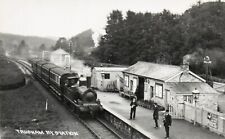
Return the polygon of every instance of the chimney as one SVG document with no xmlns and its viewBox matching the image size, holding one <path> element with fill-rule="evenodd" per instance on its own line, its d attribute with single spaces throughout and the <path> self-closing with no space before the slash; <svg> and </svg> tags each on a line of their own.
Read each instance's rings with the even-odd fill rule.
<svg viewBox="0 0 225 139">
<path fill-rule="evenodd" d="M 181 65 L 181 69 L 184 70 L 189 70 L 189 63 L 187 58 L 186 57 L 185 55 L 183 58 L 183 64 Z"/>
</svg>

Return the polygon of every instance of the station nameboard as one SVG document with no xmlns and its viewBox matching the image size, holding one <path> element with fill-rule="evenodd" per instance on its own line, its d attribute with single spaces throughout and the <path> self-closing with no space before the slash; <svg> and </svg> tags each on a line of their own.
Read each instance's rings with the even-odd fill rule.
<svg viewBox="0 0 225 139">
<path fill-rule="evenodd" d="M 218 115 L 208 112 L 207 117 L 208 121 L 208 125 L 213 128 L 217 129 L 218 127 Z"/>
</svg>

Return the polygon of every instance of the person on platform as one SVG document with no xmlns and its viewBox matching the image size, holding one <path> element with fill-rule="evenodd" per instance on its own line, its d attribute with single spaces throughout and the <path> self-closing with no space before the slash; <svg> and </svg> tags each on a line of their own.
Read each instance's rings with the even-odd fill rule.
<svg viewBox="0 0 225 139">
<path fill-rule="evenodd" d="M 85 75 L 80 75 L 79 82 L 79 86 L 87 86 L 87 82 L 86 77 L 83 76 Z"/>
<path fill-rule="evenodd" d="M 158 113 L 159 109 L 157 103 L 154 103 L 153 108 L 154 109 L 153 114 L 153 118 L 155 122 L 155 128 L 158 128 L 158 121 L 159 117 Z"/>
<path fill-rule="evenodd" d="M 135 97 L 134 96 L 130 104 L 131 108 L 130 115 L 130 119 L 135 119 L 136 112 L 137 102 L 137 98 Z"/>
<path fill-rule="evenodd" d="M 172 123 L 172 119 L 170 113 L 169 115 L 169 110 L 166 110 L 163 121 L 165 128 L 166 133 L 166 137 L 164 138 L 168 139 L 169 137 L 169 127 L 170 127 Z"/>
</svg>

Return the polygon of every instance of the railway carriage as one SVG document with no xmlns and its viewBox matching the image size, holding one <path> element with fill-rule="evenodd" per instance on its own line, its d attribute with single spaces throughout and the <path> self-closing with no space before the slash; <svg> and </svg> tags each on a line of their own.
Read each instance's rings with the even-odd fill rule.
<svg viewBox="0 0 225 139">
<path fill-rule="evenodd" d="M 76 84 L 79 79 L 79 77 L 77 73 L 71 72 L 67 70 L 62 69 L 64 68 L 59 68 L 59 67 L 57 68 L 52 68 L 50 71 L 49 77 L 50 79 L 50 86 L 54 88 L 57 92 L 59 96 L 63 96 L 63 94 L 65 91 L 65 87 L 70 87 Z"/>
<path fill-rule="evenodd" d="M 42 66 L 46 64 L 48 64 L 48 62 L 46 61 L 41 61 L 43 60 L 36 62 L 36 65 L 37 69 L 36 67 L 37 72 L 37 76 L 40 78 L 42 78 L 43 74 L 42 76 L 42 68 L 43 70 Z"/>
<path fill-rule="evenodd" d="M 79 86 L 78 81 L 79 81 L 79 77 L 77 73 L 73 72 L 70 71 L 55 65 L 46 61 L 41 60 L 37 59 L 32 59 L 28 61 L 31 63 L 34 75 L 40 79 L 46 85 L 54 91 L 56 95 L 60 97 L 62 101 L 69 102 L 69 103 L 78 114 L 89 113 L 94 114 L 99 112 L 103 109 L 101 105 L 99 100 L 97 98 L 97 92 L 90 88 L 87 88 L 87 86 Z"/>
<path fill-rule="evenodd" d="M 51 63 L 46 63 L 48 64 L 44 64 L 42 67 L 43 72 L 42 70 L 42 76 L 43 80 L 46 84 L 50 85 L 50 75 L 49 77 L 50 73 L 50 69 L 51 70 L 54 68 L 61 68 L 57 66 L 56 65 Z"/>
<path fill-rule="evenodd" d="M 37 62 L 41 60 L 38 58 L 32 58 L 34 59 L 30 59 L 29 61 L 31 64 L 32 69 L 35 74 L 37 73 Z"/>
</svg>

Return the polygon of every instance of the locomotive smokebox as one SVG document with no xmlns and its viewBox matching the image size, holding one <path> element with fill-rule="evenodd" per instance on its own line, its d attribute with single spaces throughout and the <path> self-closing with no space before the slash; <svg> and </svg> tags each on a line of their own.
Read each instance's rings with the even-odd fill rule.
<svg viewBox="0 0 225 139">
<path fill-rule="evenodd" d="M 93 97 L 95 99 L 96 98 L 94 94 L 92 92 L 88 92 L 87 94 L 86 92 L 85 99 L 84 97 L 85 101 L 89 102 L 93 101 Z"/>
</svg>

